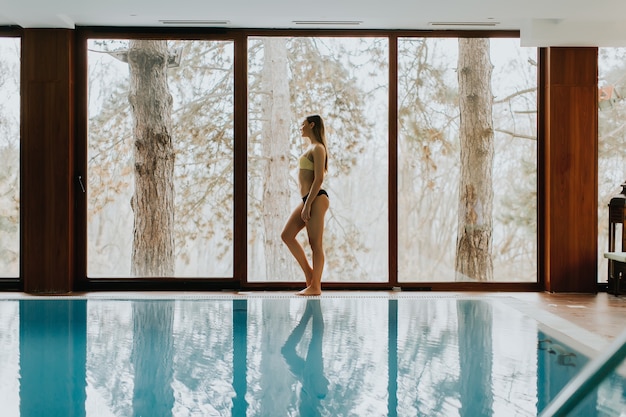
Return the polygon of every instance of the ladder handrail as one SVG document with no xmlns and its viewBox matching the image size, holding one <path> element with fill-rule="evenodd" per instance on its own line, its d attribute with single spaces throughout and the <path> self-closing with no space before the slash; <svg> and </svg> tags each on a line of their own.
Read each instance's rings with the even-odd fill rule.
<svg viewBox="0 0 626 417">
<path fill-rule="evenodd" d="M 571 411 L 594 389 L 598 387 L 603 380 L 623 362 L 626 357 L 626 331 L 624 331 L 596 358 L 587 364 L 577 376 L 568 383 L 540 414 L 540 417 L 556 417 L 565 416 Z"/>
</svg>

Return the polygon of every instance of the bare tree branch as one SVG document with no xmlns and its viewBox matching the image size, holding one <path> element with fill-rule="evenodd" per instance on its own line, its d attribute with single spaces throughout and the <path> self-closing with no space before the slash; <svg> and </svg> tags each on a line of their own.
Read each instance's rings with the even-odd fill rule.
<svg viewBox="0 0 626 417">
<path fill-rule="evenodd" d="M 518 91 L 500 100 L 497 100 L 493 102 L 494 106 L 496 104 L 500 104 L 508 101 L 515 97 L 529 93 L 536 91 L 537 89 L 536 87 L 533 87 Z"/>
<path fill-rule="evenodd" d="M 501 129 L 494 129 L 496 132 L 503 133 L 507 135 L 509 135 L 515 138 L 515 137 L 524 139 L 537 140 L 537 137 L 528 135 L 519 134 L 509 131 Z"/>
</svg>

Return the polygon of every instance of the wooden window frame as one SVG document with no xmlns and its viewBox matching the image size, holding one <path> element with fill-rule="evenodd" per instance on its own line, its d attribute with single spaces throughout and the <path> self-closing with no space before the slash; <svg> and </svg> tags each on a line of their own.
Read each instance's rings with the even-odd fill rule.
<svg viewBox="0 0 626 417">
<path fill-rule="evenodd" d="M 21 36 L 25 31 L 27 39 L 42 31 L 61 33 L 69 62 L 67 80 L 72 93 L 67 102 L 68 110 L 64 116 L 74 126 L 69 139 L 71 166 L 64 173 L 64 187 L 69 190 L 70 199 L 63 202 L 57 208 L 72 218 L 72 224 L 66 226 L 69 230 L 69 244 L 60 249 L 66 252 L 63 271 L 53 270 L 54 253 L 59 253 L 50 236 L 37 243 L 36 230 L 22 235 L 19 290 L 38 293 L 109 290 L 147 290 L 152 289 L 175 290 L 282 290 L 300 288 L 300 282 L 247 282 L 247 148 L 246 143 L 247 121 L 247 39 L 252 36 L 385 37 L 389 38 L 389 175 L 388 179 L 389 235 L 389 281 L 384 283 L 349 282 L 343 283 L 333 282 L 323 283 L 325 290 L 388 290 L 398 286 L 404 290 L 461 291 L 541 291 L 547 288 L 553 292 L 569 286 L 565 280 L 549 281 L 560 272 L 550 268 L 550 261 L 563 251 L 549 244 L 544 235 L 556 236 L 550 230 L 560 230 L 553 221 L 545 221 L 551 214 L 546 198 L 560 175 L 551 157 L 550 143 L 544 140 L 545 131 L 556 124 L 556 120 L 546 120 L 546 110 L 552 102 L 548 93 L 555 75 L 549 76 L 548 69 L 557 67 L 550 59 L 549 48 L 539 49 L 538 106 L 538 262 L 537 282 L 525 283 L 503 282 L 399 283 L 397 275 L 397 132 L 397 44 L 400 37 L 496 37 L 519 38 L 518 31 L 400 31 L 378 30 L 297 30 L 241 29 L 172 29 L 79 27 L 73 30 L 43 29 L 21 29 L 11 33 Z M 234 41 L 235 54 L 234 129 L 235 144 L 234 159 L 234 258 L 233 278 L 225 279 L 203 278 L 150 278 L 98 279 L 86 277 L 87 249 L 86 197 L 79 190 L 77 178 L 86 176 L 87 126 L 87 38 L 131 38 L 220 40 L 225 39 Z M 44 207 L 33 207 L 34 190 L 25 190 L 21 212 L 44 222 L 54 222 L 52 218 L 43 216 Z M 31 56 L 21 74 L 33 73 L 34 58 L 41 48 L 30 44 L 35 49 L 23 51 L 23 56 Z M 45 173 L 22 169 L 22 179 L 25 184 L 35 184 Z M 26 152 L 21 161 L 31 167 L 33 156 Z M 41 253 L 48 257 L 36 268 L 32 267 Z M 590 228 L 583 233 L 573 230 L 571 237 L 593 234 Z M 21 124 L 34 123 L 26 111 Z M 35 91 L 33 85 L 22 86 L 22 91 Z M 38 140 L 32 136 L 27 136 L 25 142 Z M 586 278 L 575 277 L 574 282 L 581 282 Z M 43 278 L 35 275 L 44 270 Z M 27 102 L 21 108 L 29 110 Z M 596 274 L 590 278 L 596 283 Z"/>
</svg>

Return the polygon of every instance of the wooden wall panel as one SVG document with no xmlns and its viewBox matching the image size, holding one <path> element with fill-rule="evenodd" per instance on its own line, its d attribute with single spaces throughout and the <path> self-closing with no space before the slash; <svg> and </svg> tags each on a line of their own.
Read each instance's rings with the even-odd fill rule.
<svg viewBox="0 0 626 417">
<path fill-rule="evenodd" d="M 72 154 L 74 133 L 73 120 L 73 31 L 64 29 L 25 29 L 22 37 L 21 124 L 21 273 L 24 291 L 32 293 L 66 293 L 71 291 L 73 283 L 73 220 Z"/>
<path fill-rule="evenodd" d="M 544 251 L 543 273 L 546 290 L 553 292 L 597 292 L 597 151 L 598 147 L 597 120 L 597 48 L 548 48 L 543 68 L 545 80 L 544 85 L 542 138 L 541 142 L 544 174 L 543 179 L 544 204 L 539 206 L 543 220 L 544 230 L 540 230 L 541 247 Z"/>
</svg>

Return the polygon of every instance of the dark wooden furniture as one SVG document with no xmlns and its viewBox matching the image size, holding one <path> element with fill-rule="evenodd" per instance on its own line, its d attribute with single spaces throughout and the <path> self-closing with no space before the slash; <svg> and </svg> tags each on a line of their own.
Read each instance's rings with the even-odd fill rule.
<svg viewBox="0 0 626 417">
<path fill-rule="evenodd" d="M 621 185 L 623 188 L 621 193 L 611 199 L 609 206 L 609 216 L 608 251 L 603 256 L 608 259 L 608 292 L 617 295 L 626 291 L 626 251 L 626 232 L 625 228 L 626 220 L 626 182 Z M 616 242 L 618 226 L 621 228 L 621 242 Z"/>
</svg>

